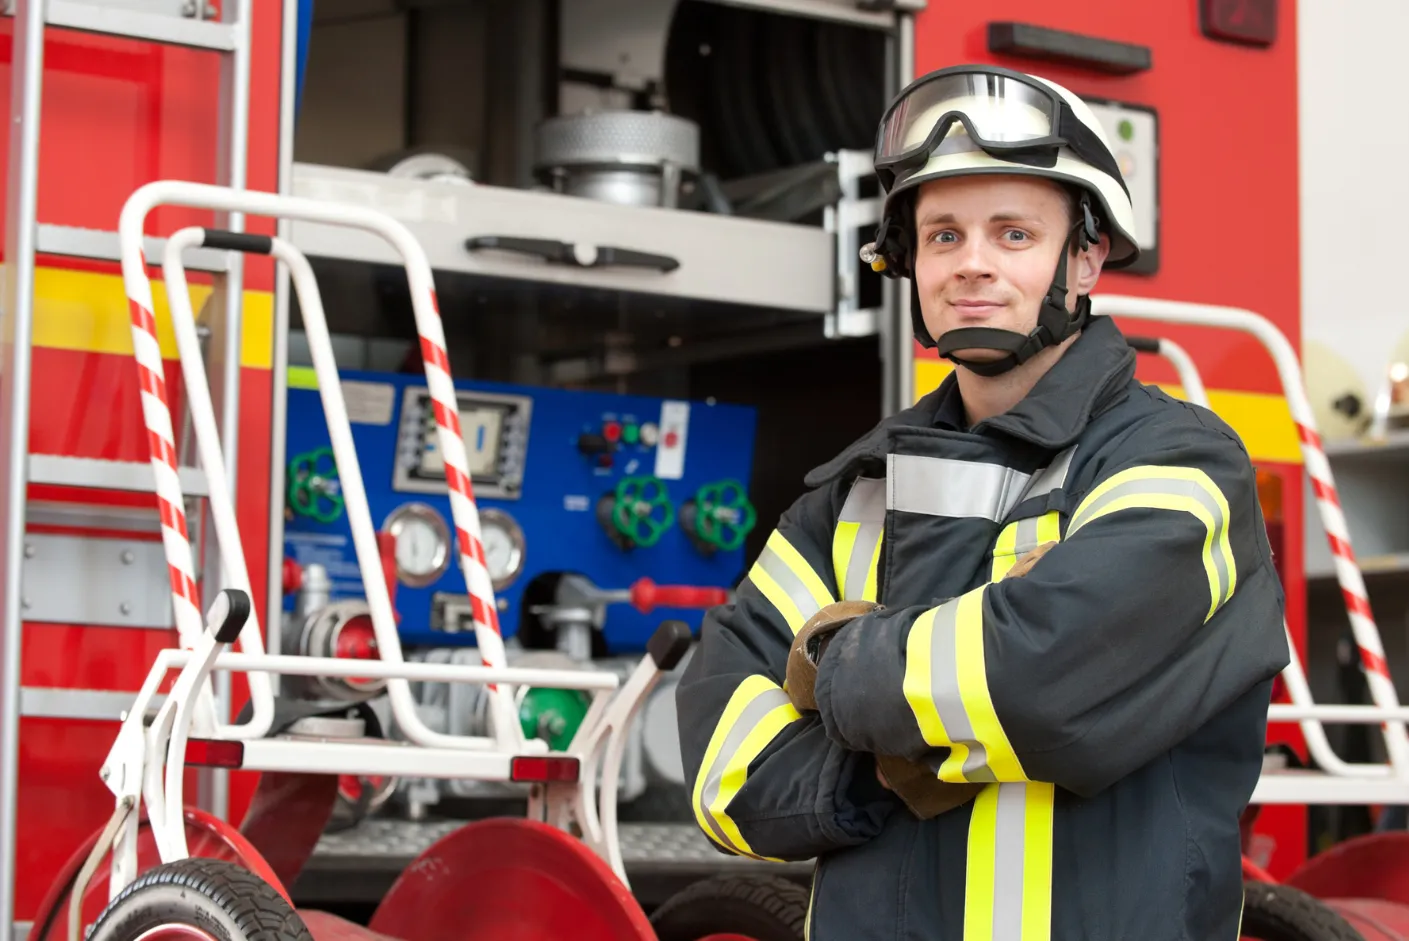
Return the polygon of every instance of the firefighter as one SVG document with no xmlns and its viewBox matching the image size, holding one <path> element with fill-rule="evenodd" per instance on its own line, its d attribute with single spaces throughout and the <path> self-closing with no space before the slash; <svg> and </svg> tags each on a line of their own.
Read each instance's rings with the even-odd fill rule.
<svg viewBox="0 0 1409 941">
<path fill-rule="evenodd" d="M 1249 456 L 1236 434 L 1214 414 L 1134 380 L 1135 356 L 1110 318 L 1091 317 L 1089 295 L 1103 269 L 1130 265 L 1138 256 L 1131 200 L 1102 128 L 1082 100 L 1050 81 L 1003 69 L 970 65 L 931 72 L 902 91 L 884 113 L 874 157 L 884 194 L 883 220 L 865 256 L 888 275 L 910 279 L 914 336 L 956 365 L 940 386 L 804 477 L 806 492 L 785 511 L 731 602 L 708 613 L 676 694 L 682 753 L 698 825 L 722 852 L 765 860 L 815 860 L 807 941 L 1237 941 L 1242 903 L 1239 818 L 1260 775 L 1272 681 L 1288 661 L 1281 586 L 1273 567 Z"/>
</svg>

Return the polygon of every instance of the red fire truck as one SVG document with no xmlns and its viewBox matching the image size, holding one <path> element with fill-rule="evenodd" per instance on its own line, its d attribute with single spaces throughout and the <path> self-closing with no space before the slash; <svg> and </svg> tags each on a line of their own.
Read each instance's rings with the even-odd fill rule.
<svg viewBox="0 0 1409 941">
<path fill-rule="evenodd" d="M 288 440 L 290 395 L 321 386 L 291 336 L 318 358 L 317 317 L 289 279 L 293 256 L 312 258 L 334 334 L 355 334 L 345 310 L 386 292 L 386 270 L 413 272 L 399 326 L 365 328 L 363 339 L 399 336 L 416 373 L 450 372 L 483 332 L 426 345 L 426 304 L 415 279 L 433 271 L 441 319 L 505 302 L 466 277 L 511 282 L 554 310 L 595 309 L 594 334 L 630 322 L 635 296 L 675 332 L 657 348 L 606 349 L 535 373 L 543 385 L 630 389 L 648 362 L 752 395 L 763 424 L 800 409 L 791 388 L 817 362 L 875 361 L 805 410 L 837 409 L 783 460 L 760 456 L 752 495 L 761 522 L 787 500 L 806 465 L 937 384 L 948 368 L 910 341 L 903 293 L 870 280 L 855 255 L 872 222 L 865 153 L 882 99 L 912 75 L 961 61 L 994 62 L 1048 75 L 1086 97 L 1103 117 L 1137 201 L 1145 263 L 1102 280 L 1103 308 L 1132 335 L 1157 336 L 1140 376 L 1194 398 L 1194 379 L 1252 454 L 1287 597 L 1288 637 L 1305 652 L 1305 478 L 1330 513 L 1336 495 L 1276 340 L 1299 347 L 1295 5 L 1267 3 L 1129 4 L 1112 0 L 1058 8 L 1031 0 L 982 5 L 796 0 L 523 3 L 507 23 L 458 3 L 362 3 L 308 25 L 311 3 L 161 0 L 16 0 L 4 21 L 11 103 L 0 406 L 6 501 L 0 690 L 0 931 L 55 937 L 72 924 L 65 901 L 79 878 L 89 890 L 71 916 L 88 925 L 108 900 L 107 881 L 83 866 L 114 817 L 113 794 L 98 772 L 111 766 L 115 738 L 163 649 L 216 650 L 189 612 L 238 609 L 216 516 L 223 500 L 233 509 L 255 622 L 270 653 L 282 652 L 315 569 L 293 560 L 295 467 Z M 336 800 L 370 811 L 356 793 L 394 775 L 354 764 L 322 774 L 251 769 L 208 737 L 186 747 L 184 831 L 188 855 L 240 860 L 288 899 L 347 913 L 351 922 L 309 912 L 312 933 L 348 931 L 363 902 L 396 899 L 372 926 L 411 941 L 461 919 L 497 885 L 457 900 L 397 881 L 416 860 L 470 866 L 489 847 L 525 872 L 584 867 L 563 893 L 589 883 L 640 937 L 655 937 L 645 918 L 678 897 L 719 911 L 731 904 L 693 886 L 721 874 L 796 908 L 811 869 L 721 858 L 692 823 L 668 817 L 621 827 L 621 857 L 593 863 L 545 837 L 480 829 L 482 842 L 454 843 L 463 819 L 371 814 L 340 833 L 327 828 Z M 1269 736 L 1269 777 L 1248 820 L 1249 873 L 1316 889 L 1307 804 L 1393 804 L 1403 725 L 1357 571 L 1342 580 L 1391 762 L 1303 786 L 1296 769 L 1336 761 L 1305 709 L 1306 685 L 1289 676 Z M 333 153 L 330 101 L 344 99 L 341 132 L 382 105 L 348 90 L 390 61 L 406 80 L 399 128 L 427 127 L 464 97 L 493 112 L 501 80 L 516 111 L 486 136 L 478 166 L 420 145 L 432 137 L 404 129 L 394 163 L 295 161 L 296 153 Z M 685 160 L 596 162 L 496 150 L 500 138 L 526 139 L 571 105 L 686 114 L 700 139 Z M 197 457 L 199 416 L 172 313 L 197 319 L 228 492 L 215 492 Z M 154 476 L 152 389 L 162 386 L 183 513 L 178 526 Z M 642 696 L 667 665 L 670 634 L 617 660 L 613 690 Z M 165 190 L 138 222 L 145 268 L 119 238 L 119 216 L 152 181 L 206 182 L 228 190 Z M 457 63 L 452 25 L 484 61 L 482 90 L 440 85 L 415 63 Z M 576 440 L 579 451 L 611 452 L 620 435 L 667 434 L 668 407 L 658 427 L 613 415 Z M 602 606 L 642 597 L 561 583 L 522 610 Z M 183 527 L 195 548 L 187 610 L 170 594 L 171 534 Z M 389 602 L 420 590 L 389 526 L 381 554 Z M 406 233 L 425 257 L 400 256 L 333 231 L 343 223 Z M 215 673 L 215 700 L 234 724 L 253 700 L 243 672 Z M 173 304 L 162 254 L 177 232 L 188 238 L 189 290 Z M 322 654 L 365 658 L 368 638 L 345 617 Z M 1405 849 L 1388 834 L 1372 846 L 1376 870 L 1396 872 Z M 554 765 L 528 763 L 504 779 L 550 788 Z M 139 867 L 170 854 L 158 828 L 143 830 Z M 535 335 L 493 341 L 506 360 L 545 340 Z M 416 668 L 428 684 L 461 675 L 429 658 Z M 604 191 L 648 180 L 647 201 Z M 154 285 L 148 310 L 132 289 L 144 270 Z M 499 75 L 505 43 L 529 63 Z M 519 566 L 524 547 L 507 528 L 506 557 Z M 455 599 L 440 598 L 428 616 L 451 618 Z M 1276 233 L 1226 246 L 1229 231 Z M 316 201 L 352 208 L 323 217 L 308 207 Z M 765 258 L 800 273 L 782 285 Z M 658 602 L 688 610 L 709 593 Z M 1366 895 L 1400 900 L 1386 879 Z"/>
</svg>

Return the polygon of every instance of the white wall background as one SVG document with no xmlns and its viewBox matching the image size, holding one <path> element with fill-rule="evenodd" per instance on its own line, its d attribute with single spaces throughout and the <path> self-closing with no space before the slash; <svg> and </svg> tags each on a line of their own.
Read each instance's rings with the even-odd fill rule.
<svg viewBox="0 0 1409 941">
<path fill-rule="evenodd" d="M 1298 0 L 1301 288 L 1303 336 L 1313 357 L 1318 345 L 1337 353 L 1359 376 L 1372 401 L 1392 353 L 1409 358 L 1409 74 L 1403 40 L 1409 33 L 1409 0 Z M 1276 233 L 1244 231 L 1238 237 L 1277 237 Z"/>
</svg>

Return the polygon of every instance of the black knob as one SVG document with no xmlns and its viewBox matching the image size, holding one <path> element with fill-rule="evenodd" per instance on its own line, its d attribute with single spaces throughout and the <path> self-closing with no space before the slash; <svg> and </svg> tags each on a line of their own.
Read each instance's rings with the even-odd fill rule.
<svg viewBox="0 0 1409 941">
<path fill-rule="evenodd" d="M 591 433 L 583 433 L 578 436 L 577 445 L 578 449 L 584 454 L 595 454 L 613 451 L 613 445 L 602 435 Z"/>
</svg>

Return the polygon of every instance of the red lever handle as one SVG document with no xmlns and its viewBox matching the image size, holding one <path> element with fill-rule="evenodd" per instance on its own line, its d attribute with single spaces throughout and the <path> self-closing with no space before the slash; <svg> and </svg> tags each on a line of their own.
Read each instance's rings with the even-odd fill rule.
<svg viewBox="0 0 1409 941">
<path fill-rule="evenodd" d="M 389 600 L 392 607 L 395 621 L 399 624 L 400 616 L 395 606 L 397 579 L 395 552 L 396 545 L 395 538 L 391 533 L 379 530 L 376 534 L 380 558 L 386 583 Z"/>
<path fill-rule="evenodd" d="M 681 608 L 708 608 L 727 603 L 729 595 L 728 591 L 720 588 L 687 586 L 659 586 L 648 578 L 640 578 L 630 588 L 632 606 L 645 615 L 657 606 Z"/>
</svg>

